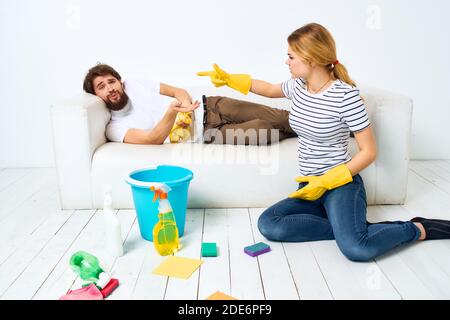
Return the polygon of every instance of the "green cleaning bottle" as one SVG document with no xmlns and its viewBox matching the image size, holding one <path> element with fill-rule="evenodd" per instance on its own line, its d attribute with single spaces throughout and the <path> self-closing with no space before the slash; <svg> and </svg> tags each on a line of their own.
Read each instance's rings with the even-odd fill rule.
<svg viewBox="0 0 450 320">
<path fill-rule="evenodd" d="M 94 283 L 98 288 L 103 289 L 107 285 L 111 278 L 100 266 L 97 257 L 87 252 L 83 251 L 76 251 L 71 257 L 69 262 L 72 269 L 82 280 L 84 280 L 83 286 L 89 285 L 90 283 Z"/>
<path fill-rule="evenodd" d="M 170 204 L 167 198 L 167 193 L 171 190 L 166 184 L 159 184 L 161 185 L 152 186 L 150 190 L 154 191 L 155 195 L 153 201 L 159 198 L 158 215 L 159 221 L 155 225 L 153 229 L 153 241 L 156 251 L 163 256 L 170 255 L 178 251 L 179 245 L 179 235 L 174 213 Z"/>
</svg>

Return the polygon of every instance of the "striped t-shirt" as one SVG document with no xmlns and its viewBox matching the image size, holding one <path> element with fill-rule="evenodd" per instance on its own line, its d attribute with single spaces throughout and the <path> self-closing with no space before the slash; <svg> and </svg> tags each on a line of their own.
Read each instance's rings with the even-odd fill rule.
<svg viewBox="0 0 450 320">
<path fill-rule="evenodd" d="M 350 132 L 360 131 L 370 125 L 368 115 L 358 89 L 340 80 L 335 80 L 327 90 L 317 94 L 312 94 L 307 91 L 305 81 L 299 77 L 282 83 L 282 89 L 285 96 L 292 101 L 289 119 L 290 126 L 298 134 L 298 155 L 300 176 L 313 176 L 325 174 L 329 169 L 351 160 L 348 150 L 348 145 L 350 137 Z"/>
</svg>

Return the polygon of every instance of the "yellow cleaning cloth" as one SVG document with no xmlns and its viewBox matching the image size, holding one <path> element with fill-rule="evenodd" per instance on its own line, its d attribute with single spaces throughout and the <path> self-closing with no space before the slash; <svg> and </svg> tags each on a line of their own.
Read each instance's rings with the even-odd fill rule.
<svg viewBox="0 0 450 320">
<path fill-rule="evenodd" d="M 206 300 L 238 300 L 238 299 L 228 295 L 227 295 L 222 292 L 218 291 L 214 293 L 213 294 L 206 298 Z"/>
<path fill-rule="evenodd" d="M 178 112 L 175 122 L 169 134 L 169 138 L 171 143 L 178 143 L 185 142 L 191 139 L 193 132 L 193 125 L 192 112 Z"/>
<path fill-rule="evenodd" d="M 164 261 L 155 269 L 153 270 L 153 274 L 178 278 L 187 279 L 194 273 L 203 262 L 202 260 L 172 256 L 170 256 Z"/>
</svg>

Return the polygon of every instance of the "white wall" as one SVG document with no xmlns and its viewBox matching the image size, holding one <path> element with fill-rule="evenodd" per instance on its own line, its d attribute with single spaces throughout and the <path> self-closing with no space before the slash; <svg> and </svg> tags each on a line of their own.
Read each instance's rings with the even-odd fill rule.
<svg viewBox="0 0 450 320">
<path fill-rule="evenodd" d="M 450 69 L 449 18 L 450 2 L 446 0 L 414 1 L 400 0 L 340 0 L 301 1 L 297 0 L 206 0 L 122 1 L 102 0 L 98 1 L 78 0 L 0 0 L 0 167 L 54 166 L 49 113 L 49 105 L 80 92 L 84 75 L 88 68 L 99 61 L 113 65 L 124 77 L 138 75 L 180 86 L 210 83 L 207 79 L 194 76 L 197 71 L 208 70 L 213 62 L 219 63 L 225 70 L 242 73 L 250 73 L 253 77 L 273 82 L 280 82 L 290 77 L 284 62 L 286 57 L 286 38 L 290 32 L 306 23 L 314 21 L 325 25 L 333 34 L 338 46 L 338 58 L 349 70 L 351 75 L 357 82 L 398 92 L 414 98 L 413 132 L 411 158 L 450 158 L 450 146 L 448 130 L 444 122 L 450 120 L 450 93 L 448 76 Z"/>
</svg>

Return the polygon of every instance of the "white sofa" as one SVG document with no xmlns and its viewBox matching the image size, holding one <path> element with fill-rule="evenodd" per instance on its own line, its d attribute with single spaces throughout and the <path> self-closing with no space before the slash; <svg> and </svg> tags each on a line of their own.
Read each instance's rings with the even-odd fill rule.
<svg viewBox="0 0 450 320">
<path fill-rule="evenodd" d="M 118 208 L 134 208 L 130 186 L 124 180 L 132 170 L 164 164 L 184 166 L 194 172 L 194 177 L 190 184 L 188 206 L 192 208 L 247 207 L 267 207 L 284 198 L 298 186 L 294 179 L 298 175 L 297 160 L 297 138 L 291 138 L 270 146 L 243 146 L 204 144 L 193 144 L 135 145 L 108 142 L 105 136 L 105 127 L 111 116 L 101 99 L 89 94 L 81 94 L 69 100 L 51 107 L 52 130 L 61 204 L 63 209 L 79 209 L 102 208 L 103 184 L 111 184 L 113 192 L 113 207 Z M 407 97 L 377 89 L 361 87 L 361 93 L 365 101 L 377 140 L 378 154 L 376 161 L 361 173 L 365 183 L 369 205 L 380 204 L 401 204 L 405 201 L 412 112 L 412 101 Z M 194 96 L 209 95 L 222 95 L 261 103 L 278 108 L 289 109 L 290 101 L 285 99 L 269 99 L 250 94 L 246 96 L 227 88 L 208 87 L 185 88 Z M 358 150 L 353 137 L 350 146 L 352 155 Z"/>
</svg>

